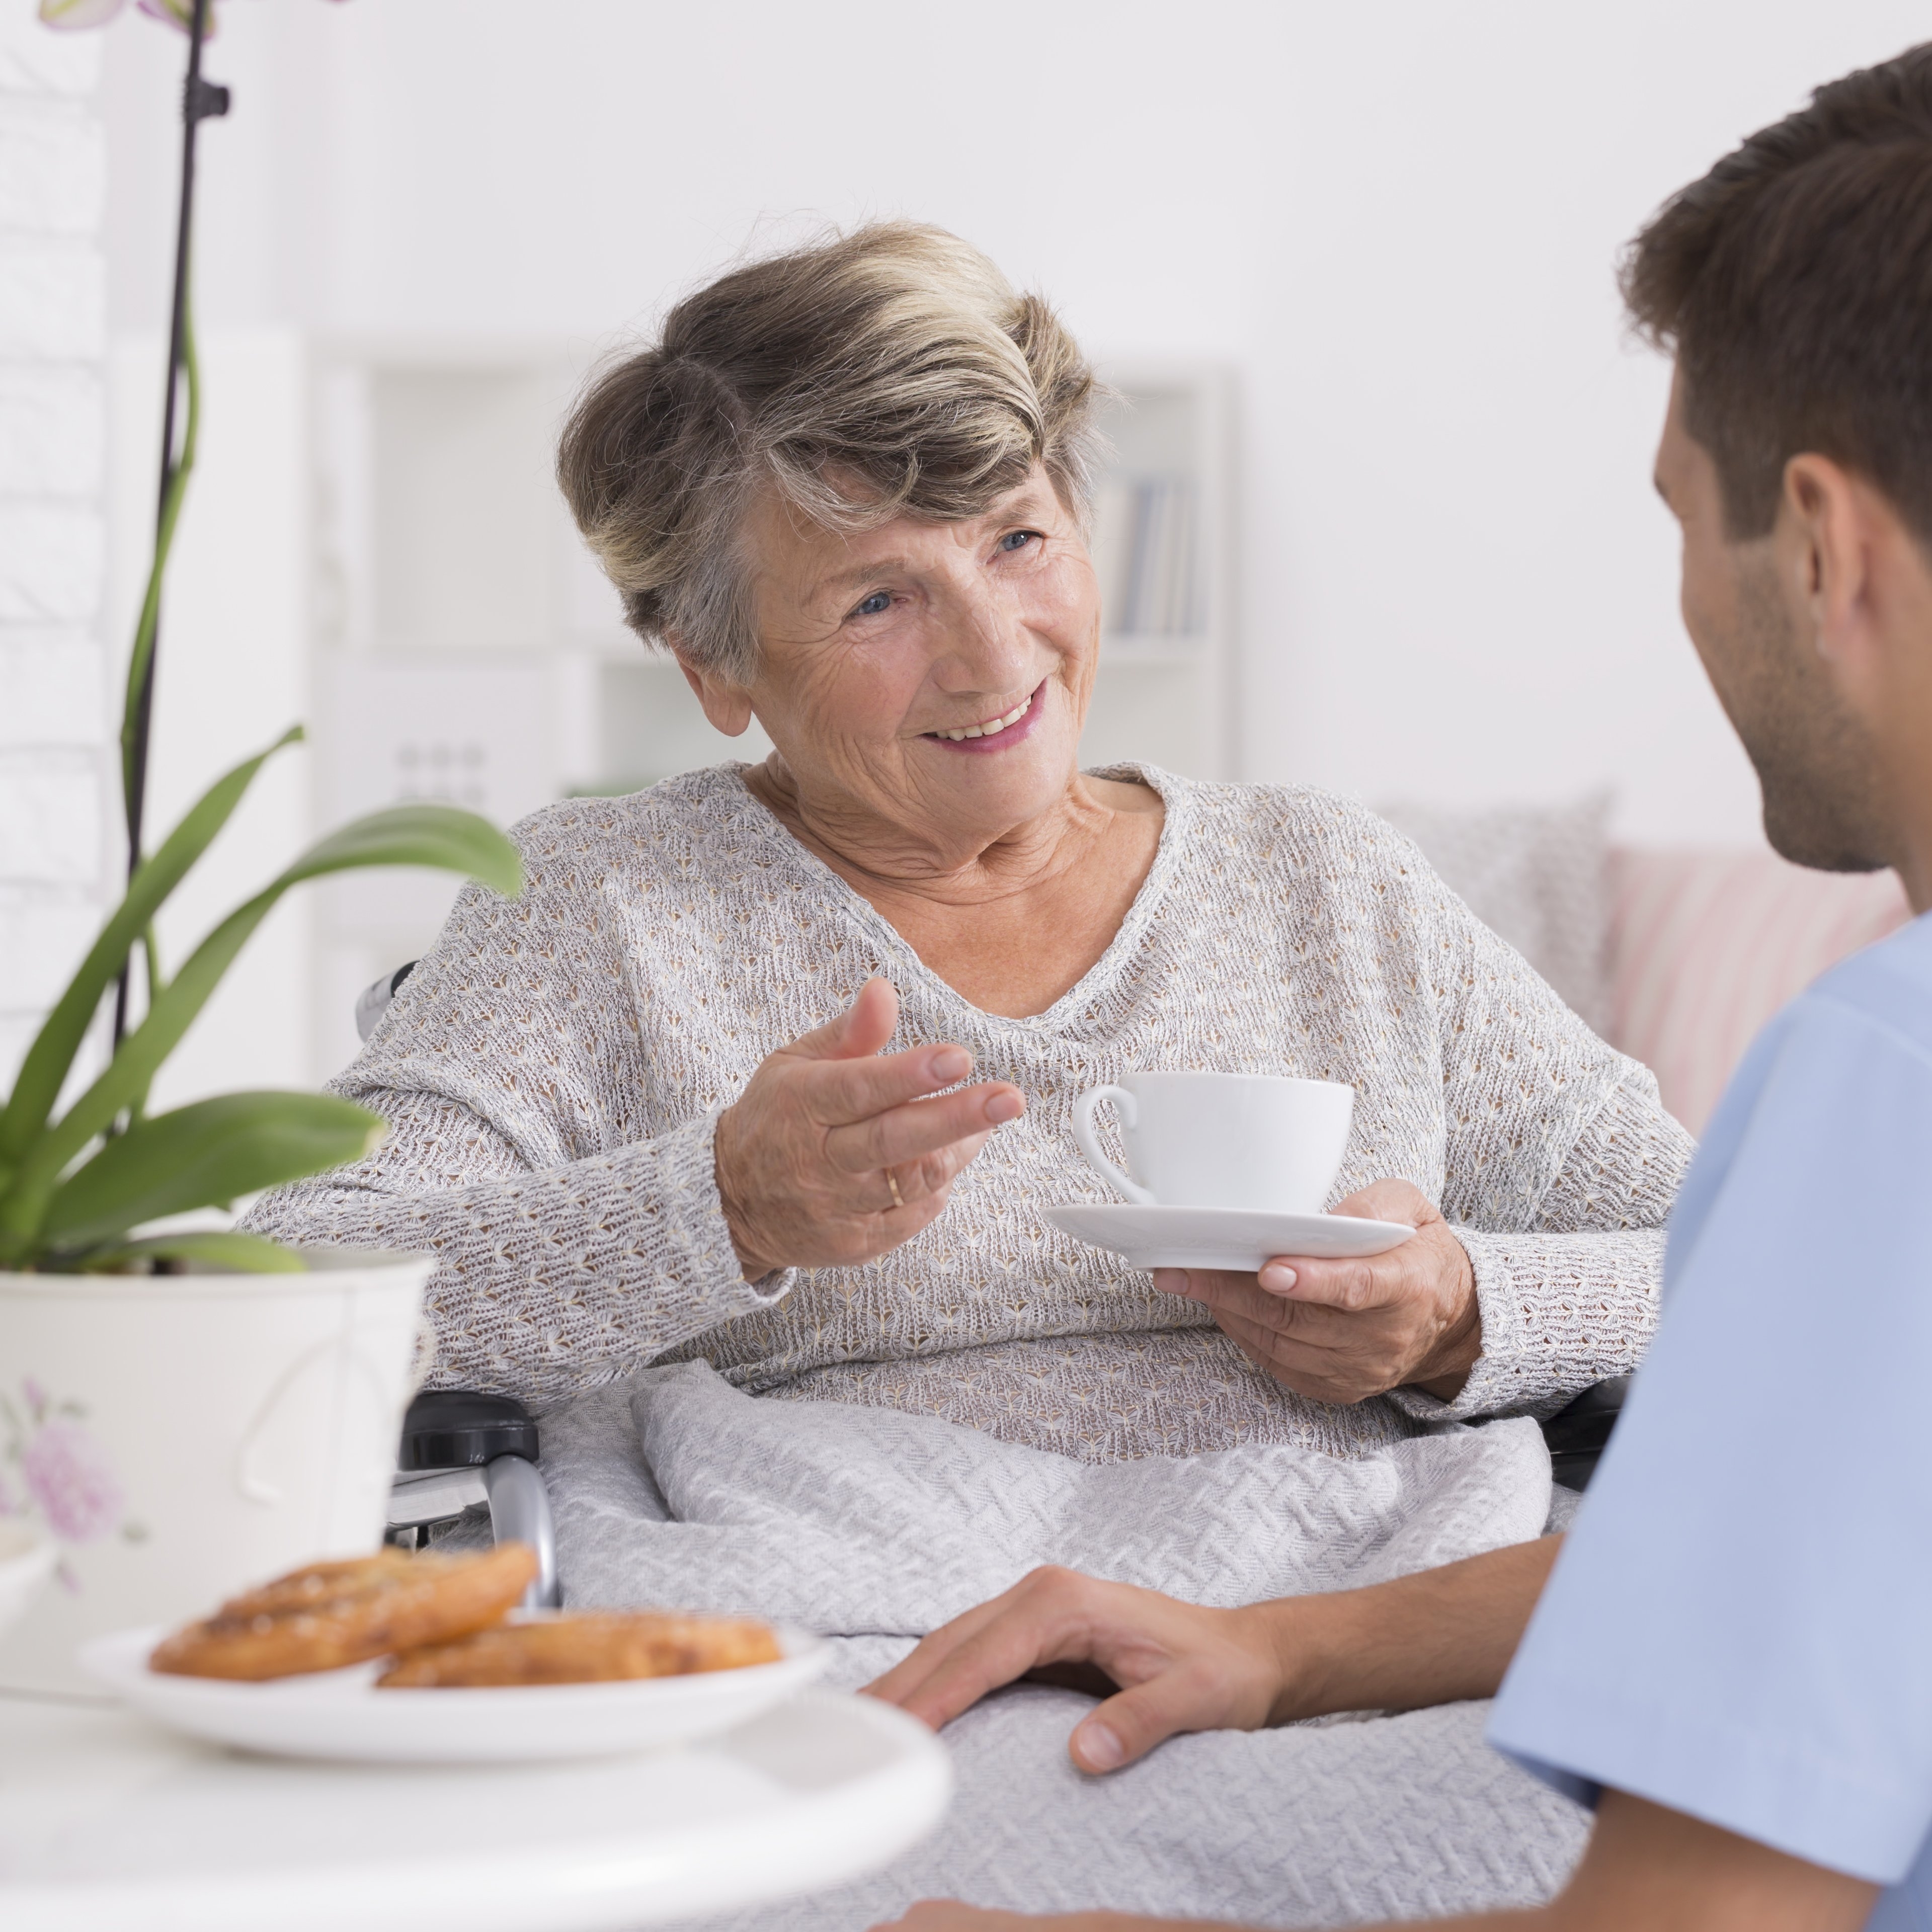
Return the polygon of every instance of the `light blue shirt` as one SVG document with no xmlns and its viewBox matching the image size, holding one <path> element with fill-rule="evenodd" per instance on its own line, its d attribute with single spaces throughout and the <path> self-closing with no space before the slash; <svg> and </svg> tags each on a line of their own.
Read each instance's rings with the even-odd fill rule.
<svg viewBox="0 0 1932 1932">
<path fill-rule="evenodd" d="M 1766 1028 L 1733 1079 L 1684 1185 L 1670 1226 L 1661 1327 L 1493 1709 L 1490 1742 L 1550 1783 L 1588 1803 L 1607 1786 L 1713 1822 L 1813 1862 L 1889 1886 L 1868 1923 L 1873 1932 L 1932 1928 L 1932 914 L 1829 973 Z"/>
</svg>

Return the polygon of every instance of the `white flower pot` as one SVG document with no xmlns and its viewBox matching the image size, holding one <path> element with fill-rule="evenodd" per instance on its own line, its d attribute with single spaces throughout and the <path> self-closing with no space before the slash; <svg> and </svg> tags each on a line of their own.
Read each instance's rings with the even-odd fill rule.
<svg viewBox="0 0 1932 1932">
<path fill-rule="evenodd" d="M 229 1594 L 311 1559 L 368 1552 L 380 1544 L 404 1411 L 412 1388 L 422 1288 L 434 1264 L 428 1257 L 314 1250 L 305 1274 L 142 1276 L 0 1274 L 0 1514 L 35 1519 L 57 1545 L 58 1568 L 31 1609 L 0 1640 L 0 1686 L 92 1689 L 73 1660 L 76 1646 L 92 1636 L 132 1624 L 177 1622 L 206 1612 Z"/>
<path fill-rule="evenodd" d="M 26 1519 L 0 1519 L 0 1630 L 4 1630 L 22 1615 L 52 1571 L 58 1553 L 51 1537 L 42 1527 Z"/>
</svg>

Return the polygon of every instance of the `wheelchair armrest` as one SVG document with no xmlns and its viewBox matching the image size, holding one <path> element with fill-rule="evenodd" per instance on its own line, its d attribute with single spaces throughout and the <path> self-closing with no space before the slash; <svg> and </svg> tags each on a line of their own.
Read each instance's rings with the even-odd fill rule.
<svg viewBox="0 0 1932 1932">
<path fill-rule="evenodd" d="M 430 1390 L 420 1393 L 411 1401 L 406 1414 L 398 1465 L 400 1471 L 479 1468 L 501 1455 L 512 1454 L 534 1463 L 539 1454 L 537 1425 L 521 1403 L 509 1396 L 463 1390 Z"/>
<path fill-rule="evenodd" d="M 1586 1490 L 1601 1454 L 1610 1438 L 1633 1378 L 1627 1376 L 1608 1378 L 1586 1390 L 1566 1407 L 1540 1424 L 1551 1456 L 1553 1478 L 1559 1484 L 1580 1491 Z"/>
<path fill-rule="evenodd" d="M 454 1514 L 473 1501 L 488 1502 L 494 1540 L 524 1540 L 536 1554 L 538 1572 L 524 1600 L 526 1607 L 557 1607 L 561 1600 L 556 1563 L 554 1525 L 544 1482 L 537 1465 L 538 1442 L 536 1423 L 520 1403 L 507 1396 L 466 1391 L 437 1390 L 418 1394 L 406 1412 L 390 1512 L 392 1528 L 413 1532 L 428 1521 L 438 1520 L 429 1490 L 445 1491 Z M 446 1484 L 426 1480 L 426 1472 L 448 1478 Z"/>
<path fill-rule="evenodd" d="M 532 1548 L 538 1560 L 538 1573 L 523 1599 L 526 1608 L 556 1608 L 560 1606 L 561 1594 L 556 1572 L 554 1524 L 544 1479 L 534 1463 L 512 1454 L 494 1458 L 483 1470 L 495 1541 L 521 1541 Z"/>
<path fill-rule="evenodd" d="M 359 1039 L 365 1042 L 418 962 L 410 961 L 372 982 L 358 998 L 354 1007 L 354 1016 Z"/>
</svg>

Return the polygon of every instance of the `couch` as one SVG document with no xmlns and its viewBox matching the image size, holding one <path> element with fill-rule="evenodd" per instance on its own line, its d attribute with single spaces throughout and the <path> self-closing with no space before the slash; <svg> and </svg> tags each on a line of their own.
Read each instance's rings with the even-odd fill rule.
<svg viewBox="0 0 1932 1932">
<path fill-rule="evenodd" d="M 1610 800 L 1599 794 L 1567 806 L 1461 812 L 1402 804 L 1382 808 L 1484 920 L 1510 940 L 1584 1018 L 1618 1048 L 1653 1069 L 1666 1106 L 1694 1135 L 1702 1133 L 1729 1078 L 1754 1036 L 1778 1010 L 1834 964 L 1903 925 L 1911 914 L 1896 874 L 1826 874 L 1794 866 L 1766 849 L 1726 850 L 1657 848 L 1612 844 L 1606 837 Z"/>
</svg>

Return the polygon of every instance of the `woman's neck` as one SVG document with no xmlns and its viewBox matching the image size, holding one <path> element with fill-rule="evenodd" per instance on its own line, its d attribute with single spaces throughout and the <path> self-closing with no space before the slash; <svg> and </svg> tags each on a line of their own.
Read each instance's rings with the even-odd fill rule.
<svg viewBox="0 0 1932 1932">
<path fill-rule="evenodd" d="M 1120 802 L 1102 797 L 1100 790 L 1144 794 L 1144 788 L 1091 782 L 1075 770 L 1065 788 L 1045 810 L 997 831 L 914 826 L 883 816 L 848 798 L 818 796 L 802 785 L 776 753 L 744 773 L 746 785 L 797 839 L 865 896 L 919 898 L 938 906 L 968 908 L 1030 892 L 1078 867 L 1109 834 Z"/>
<path fill-rule="evenodd" d="M 880 824 L 875 814 L 814 808 L 776 759 L 745 774 L 747 786 L 798 840 L 851 886 L 896 931 L 927 969 L 982 1012 L 1028 1018 L 1046 1011 L 1082 980 L 1107 950 L 1146 878 L 1159 847 L 1166 807 L 1160 794 L 1146 785 L 1076 775 L 1054 807 L 998 836 L 956 842 L 908 838 L 903 826 Z"/>
</svg>

